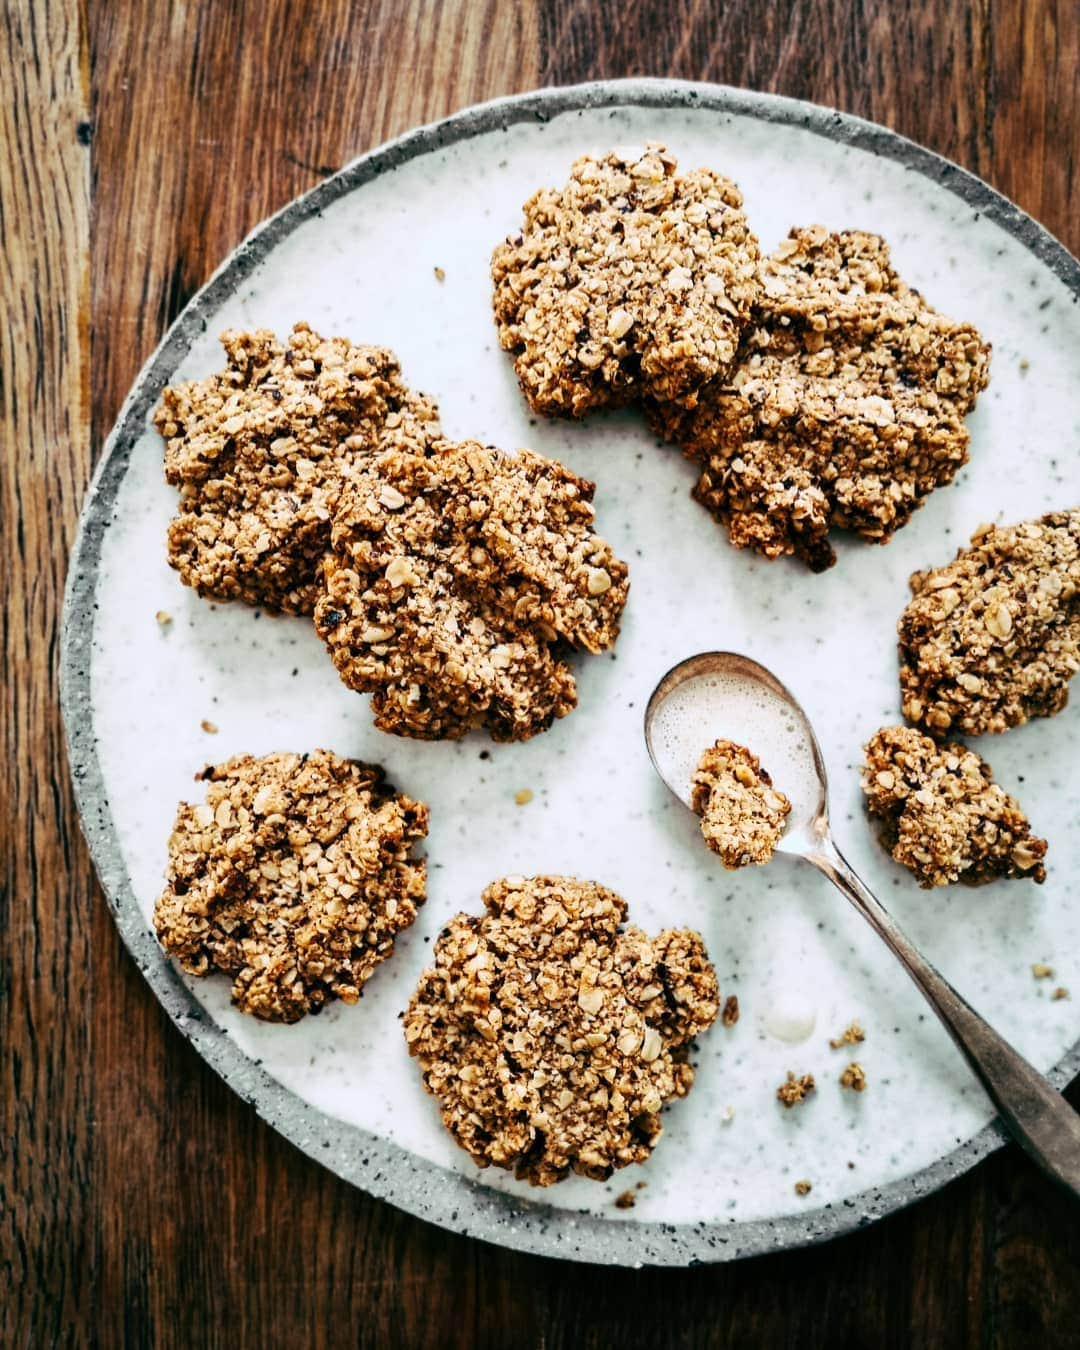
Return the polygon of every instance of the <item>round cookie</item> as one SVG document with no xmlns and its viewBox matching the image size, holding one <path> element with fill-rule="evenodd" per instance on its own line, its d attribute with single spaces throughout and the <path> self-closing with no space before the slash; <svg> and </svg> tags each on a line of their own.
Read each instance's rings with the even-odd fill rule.
<svg viewBox="0 0 1080 1350">
<path fill-rule="evenodd" d="M 975 329 L 938 315 L 892 269 L 886 244 L 877 236 L 855 231 L 831 234 L 817 226 L 795 230 L 761 265 L 763 290 L 730 375 L 706 385 L 692 409 L 653 400 L 646 410 L 652 426 L 703 465 L 694 496 L 726 526 L 732 543 L 772 558 L 793 554 L 819 572 L 836 562 L 828 534 L 837 528 L 874 542 L 886 543 L 935 487 L 949 483 L 967 459 L 969 435 L 963 420 L 987 382 L 989 350 Z"/>
<path fill-rule="evenodd" d="M 580 416 L 593 407 L 621 405 L 645 394 L 663 400 L 690 399 L 701 384 L 723 373 L 731 363 L 757 291 L 758 243 L 748 227 L 739 190 L 727 179 L 705 168 L 679 176 L 675 158 L 660 144 L 650 143 L 642 155 L 585 156 L 576 161 L 563 189 L 541 189 L 525 205 L 522 233 L 496 247 L 493 256 L 494 308 L 501 346 L 515 354 L 515 370 L 529 406 L 541 414 Z"/>
<path fill-rule="evenodd" d="M 434 949 L 435 966 L 425 972 L 405 1014 L 404 1031 L 410 1053 L 419 1060 L 426 1089 L 436 1097 L 445 1125 L 478 1165 L 506 1168 L 535 1185 L 547 1186 L 574 1172 L 597 1179 L 649 1156 L 661 1133 L 659 1113 L 665 1101 L 687 1094 L 694 1077 L 688 1058 L 690 1039 L 713 1024 L 719 1009 L 718 983 L 699 936 L 686 930 L 666 930 L 652 939 L 636 927 L 622 928 L 627 905 L 618 895 L 595 883 L 561 877 L 505 878 L 486 888 L 482 918 L 459 914 L 445 927 Z"/>
<path fill-rule="evenodd" d="M 388 349 L 355 345 L 343 338 L 323 339 L 301 322 L 282 346 L 269 330 L 224 333 L 227 368 L 207 378 L 164 389 L 154 420 L 165 441 L 166 481 L 180 489 L 179 513 L 168 529 L 168 561 L 201 596 L 238 601 L 292 613 L 310 613 L 315 600 L 317 567 L 329 543 L 329 517 L 344 466 L 376 450 L 382 437 L 424 449 L 439 433 L 435 404 L 405 389 L 396 357 Z"/>
<path fill-rule="evenodd" d="M 155 905 L 154 924 L 162 945 L 190 974 L 205 975 L 217 970 L 233 975 L 232 1000 L 242 1010 L 269 1021 L 294 1022 L 336 998 L 354 1004 L 375 967 L 392 954 L 395 935 L 411 924 L 425 895 L 426 863 L 412 856 L 413 845 L 427 834 L 428 808 L 385 785 L 381 770 L 320 751 L 304 754 L 242 755 L 197 776 L 208 784 L 205 803 L 180 805 L 170 840 L 166 888 Z"/>
<path fill-rule="evenodd" d="M 614 644 L 628 590 L 627 568 L 593 530 L 592 485 L 553 461 L 524 449 L 512 454 L 474 442 L 442 443 L 431 456 L 391 450 L 363 464 L 348 477 L 333 517 L 332 554 L 324 563 L 324 591 L 315 608 L 315 623 L 345 684 L 371 694 L 376 725 L 385 731 L 425 739 L 458 738 L 475 726 L 485 725 L 496 740 L 527 740 L 576 707 L 576 684 L 564 657 L 574 648 L 596 653 Z"/>
</svg>

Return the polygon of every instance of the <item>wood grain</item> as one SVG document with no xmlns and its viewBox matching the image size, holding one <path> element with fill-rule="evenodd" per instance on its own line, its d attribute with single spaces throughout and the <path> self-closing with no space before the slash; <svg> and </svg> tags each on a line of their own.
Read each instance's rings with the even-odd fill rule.
<svg viewBox="0 0 1080 1350">
<path fill-rule="evenodd" d="M 72 811 L 55 702 L 57 624 L 66 554 L 90 465 L 138 368 L 188 297 L 253 224 L 350 157 L 407 127 L 484 98 L 542 84 L 639 73 L 709 79 L 794 94 L 878 119 L 977 170 L 1080 250 L 1075 173 L 1080 134 L 1080 39 L 1074 3 L 739 0 L 546 3 L 245 0 L 6 0 L 0 19 L 0 63 L 6 96 L 0 116 L 0 292 L 7 322 L 0 344 L 0 531 L 4 684 L 0 829 L 0 1345 L 529 1347 L 876 1346 L 1050 1347 L 1075 1343 L 1080 1319 L 1080 1225 L 1071 1206 L 1009 1149 L 926 1203 L 836 1244 L 738 1266 L 678 1272 L 610 1272 L 527 1258 L 444 1234 L 347 1188 L 283 1142 L 217 1081 L 170 1025 L 124 952 L 91 875 Z"/>
</svg>

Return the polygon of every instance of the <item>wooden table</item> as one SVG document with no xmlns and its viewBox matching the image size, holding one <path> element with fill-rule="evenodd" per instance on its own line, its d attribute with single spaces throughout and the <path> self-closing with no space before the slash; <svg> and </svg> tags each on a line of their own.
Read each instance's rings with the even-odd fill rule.
<svg viewBox="0 0 1080 1350">
<path fill-rule="evenodd" d="M 58 612 L 69 546 L 88 475 L 129 383 L 169 322 L 232 246 L 261 218 L 359 152 L 410 126 L 499 93 L 599 77 L 649 73 L 719 81 L 810 98 L 882 121 L 982 174 L 1080 252 L 1080 31 L 1075 0 L 1031 0 L 693 3 L 402 1 L 3 0 L 0 23 L 0 287 L 5 325 L 0 344 L 0 538 L 4 696 L 0 733 L 0 1340 L 4 1345 L 315 1346 L 348 1344 L 418 1346 L 1053 1346 L 1080 1343 L 1080 1214 L 1009 1148 L 936 1196 L 862 1233 L 819 1249 L 689 1272 L 607 1272 L 521 1256 L 448 1235 L 355 1192 L 287 1145 L 216 1079 L 173 1028 L 122 948 L 94 879 L 71 802 L 57 706 Z"/>
</svg>

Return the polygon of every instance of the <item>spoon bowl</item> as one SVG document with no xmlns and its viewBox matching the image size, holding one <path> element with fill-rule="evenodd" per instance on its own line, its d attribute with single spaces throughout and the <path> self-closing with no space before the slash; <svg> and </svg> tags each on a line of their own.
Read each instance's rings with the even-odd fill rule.
<svg viewBox="0 0 1080 1350">
<path fill-rule="evenodd" d="M 830 879 L 889 946 L 937 1014 L 1001 1114 L 1002 1122 L 1026 1151 L 1053 1178 L 1080 1198 L 1080 1117 L 1033 1066 L 1023 1059 L 962 997 L 909 940 L 837 848 L 830 832 L 826 769 L 811 722 L 792 693 L 771 671 L 743 654 L 712 651 L 685 659 L 662 676 L 647 704 L 644 723 L 645 742 L 654 767 L 673 794 L 692 810 L 692 778 L 702 755 L 720 737 L 742 745 L 755 754 L 793 805 L 776 851 L 807 861 Z"/>
</svg>

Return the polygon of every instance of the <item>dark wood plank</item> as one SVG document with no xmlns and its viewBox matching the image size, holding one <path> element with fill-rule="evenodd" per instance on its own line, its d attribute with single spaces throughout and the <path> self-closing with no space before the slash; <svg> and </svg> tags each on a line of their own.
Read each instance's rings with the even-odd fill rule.
<svg viewBox="0 0 1080 1350">
<path fill-rule="evenodd" d="M 1074 5 L 1064 0 L 937 3 L 657 0 L 499 4 L 494 0 L 358 0 L 349 4 L 256 0 L 85 0 L 85 30 L 79 43 L 80 0 L 11 0 L 0 20 L 0 66 L 14 95 L 0 113 L 0 294 L 9 323 L 0 350 L 0 528 L 4 697 L 0 742 L 9 770 L 0 785 L 0 1343 L 135 1345 L 642 1346 L 1048 1346 L 1072 1344 L 1080 1318 L 1080 1227 L 1070 1206 L 1010 1150 L 915 1209 L 831 1246 L 719 1269 L 603 1273 L 487 1248 L 417 1222 L 344 1186 L 283 1142 L 217 1081 L 170 1026 L 123 950 L 89 872 L 72 814 L 55 707 L 54 664 L 64 559 L 89 466 L 136 372 L 177 310 L 248 228 L 349 157 L 410 126 L 485 97 L 541 84 L 629 74 L 670 74 L 770 89 L 842 107 L 884 122 L 977 170 L 1079 249 L 1075 176 L 1080 118 L 1080 39 Z M 87 157 L 92 157 L 93 241 L 87 263 Z"/>
<path fill-rule="evenodd" d="M 0 1344 L 48 1344 L 77 1323 L 89 1294 L 86 1270 L 92 1231 L 88 1133 L 94 1098 L 87 1061 L 93 881 L 74 815 L 55 704 L 58 608 L 76 513 L 89 470 L 87 329 L 88 316 L 89 156 L 85 142 L 86 79 L 75 8 L 22 5 L 0 8 L 0 63 L 5 91 L 0 104 L 0 335 L 0 689 L 0 1077 Z"/>
</svg>

